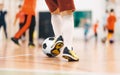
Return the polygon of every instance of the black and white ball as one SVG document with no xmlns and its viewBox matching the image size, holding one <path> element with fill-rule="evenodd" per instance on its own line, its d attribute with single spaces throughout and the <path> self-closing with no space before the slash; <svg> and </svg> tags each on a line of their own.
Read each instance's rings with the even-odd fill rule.
<svg viewBox="0 0 120 75">
<path fill-rule="evenodd" d="M 51 52 L 53 48 L 54 42 L 55 42 L 54 39 L 56 38 L 52 37 L 48 37 L 50 38 L 45 39 L 42 45 L 42 50 L 44 53 L 45 54 L 49 57 L 55 57 L 57 55 L 55 55 Z"/>
</svg>

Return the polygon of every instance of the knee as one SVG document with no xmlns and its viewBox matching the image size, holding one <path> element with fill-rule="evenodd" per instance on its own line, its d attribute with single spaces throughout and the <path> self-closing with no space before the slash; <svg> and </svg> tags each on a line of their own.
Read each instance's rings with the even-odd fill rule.
<svg viewBox="0 0 120 75">
<path fill-rule="evenodd" d="M 55 11 L 51 12 L 51 14 L 60 14 L 59 8 L 58 7 Z"/>
<path fill-rule="evenodd" d="M 62 16 L 67 15 L 72 15 L 73 11 L 71 10 L 65 10 L 67 11 L 63 11 L 60 13 Z"/>
<path fill-rule="evenodd" d="M 72 15 L 73 11 L 71 10 L 62 11 L 60 12 L 59 8 L 54 11 L 50 13 L 53 14 L 59 14 L 63 16 L 66 15 Z"/>
</svg>

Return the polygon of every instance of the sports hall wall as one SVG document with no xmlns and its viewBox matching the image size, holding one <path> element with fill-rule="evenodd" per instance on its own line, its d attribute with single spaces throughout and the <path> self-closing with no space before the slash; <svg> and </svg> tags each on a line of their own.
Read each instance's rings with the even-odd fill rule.
<svg viewBox="0 0 120 75">
<path fill-rule="evenodd" d="M 104 12 L 106 8 L 106 0 L 73 0 L 75 1 L 76 11 L 90 11 L 92 12 L 91 19 L 93 20 L 91 20 L 92 22 L 90 23 L 93 23 L 97 20 L 99 20 L 102 25 L 102 18 L 104 14 Z M 7 17 L 6 15 L 7 25 L 8 37 L 9 37 L 13 36 L 18 29 L 19 28 L 18 25 L 14 26 L 13 27 L 13 23 L 15 15 L 15 14 L 18 10 L 18 7 L 17 6 L 22 3 L 22 0 L 0 0 L 0 3 L 3 3 L 4 5 L 4 10 L 7 10 L 8 12 Z M 36 10 L 37 18 L 36 33 L 36 35 L 38 35 L 37 33 L 38 29 L 39 21 L 38 23 L 39 19 L 39 12 L 48 12 L 48 9 L 44 1 L 45 0 L 37 0 L 37 6 Z M 0 38 L 3 38 L 4 37 L 3 33 L 2 34 L 2 29 L 0 29 L 0 35 L 3 35 L 3 36 L 0 36 Z M 107 7 L 109 8 L 113 7 L 111 6 Z M 119 12 L 118 10 L 117 14 Z M 76 32 L 78 33 L 77 30 Z M 120 0 L 116 0 L 118 1 Z M 118 5 L 120 5 L 119 3 Z"/>
</svg>

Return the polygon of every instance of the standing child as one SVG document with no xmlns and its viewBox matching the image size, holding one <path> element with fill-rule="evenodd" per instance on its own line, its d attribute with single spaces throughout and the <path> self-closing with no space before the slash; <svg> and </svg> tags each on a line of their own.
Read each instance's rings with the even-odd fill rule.
<svg viewBox="0 0 120 75">
<path fill-rule="evenodd" d="M 84 37 L 85 41 L 88 41 L 88 37 L 87 39 L 89 31 L 90 27 L 90 23 L 88 23 L 88 19 L 84 19 Z"/>
<path fill-rule="evenodd" d="M 94 27 L 93 30 L 94 28 L 94 33 L 95 39 L 97 42 L 98 35 L 97 30 L 99 21 L 96 21 L 95 25 L 94 23 Z"/>
<path fill-rule="evenodd" d="M 108 33 L 107 38 L 107 42 L 111 42 L 112 44 L 113 40 L 112 37 L 113 39 L 114 30 L 116 19 L 115 12 L 114 14 L 114 9 L 111 9 L 109 15 L 107 19 L 107 27 Z"/>
<path fill-rule="evenodd" d="M 58 37 L 55 43 L 56 44 L 60 44 L 57 42 L 61 40 L 62 41 L 64 40 L 64 46 L 63 53 L 63 58 L 67 59 L 69 61 L 78 61 L 79 59 L 75 53 L 74 53 L 72 44 L 73 38 L 74 25 L 73 18 L 73 14 L 72 14 L 75 9 L 74 2 L 73 0 L 45 0 L 48 7 L 52 15 L 52 19 L 51 19 L 53 27 L 54 32 L 56 37 Z M 61 49 L 62 46 L 59 46 L 59 48 L 56 46 L 55 47 L 56 49 Z M 63 44 L 63 43 L 60 43 L 62 44 Z"/>
<path fill-rule="evenodd" d="M 7 28 L 6 23 L 5 16 L 7 13 L 7 11 L 3 11 L 4 5 L 5 4 L 0 4 L 0 29 L 2 25 L 3 26 L 6 39 L 8 38 L 7 33 Z"/>
</svg>

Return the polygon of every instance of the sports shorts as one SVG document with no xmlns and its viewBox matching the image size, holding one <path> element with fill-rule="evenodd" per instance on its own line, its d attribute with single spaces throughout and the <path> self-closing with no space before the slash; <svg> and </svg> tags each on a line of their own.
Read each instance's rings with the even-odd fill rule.
<svg viewBox="0 0 120 75">
<path fill-rule="evenodd" d="M 60 12 L 70 10 L 74 11 L 75 9 L 74 0 L 45 0 L 46 3 L 50 11 L 50 12 L 54 12 L 58 7 Z"/>
<path fill-rule="evenodd" d="M 108 33 L 112 33 L 113 35 L 114 31 L 115 30 L 109 30 L 108 28 Z"/>
</svg>

